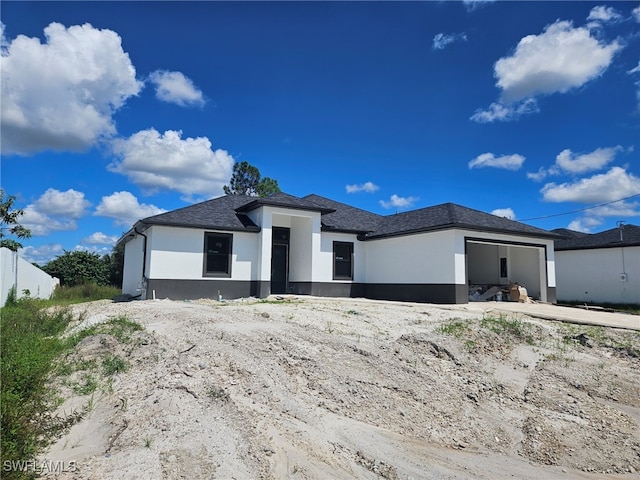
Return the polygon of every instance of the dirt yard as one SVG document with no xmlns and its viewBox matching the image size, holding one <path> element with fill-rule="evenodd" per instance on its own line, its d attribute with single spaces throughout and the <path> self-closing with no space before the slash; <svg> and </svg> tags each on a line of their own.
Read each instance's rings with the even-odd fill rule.
<svg viewBox="0 0 640 480">
<path fill-rule="evenodd" d="M 83 411 L 83 419 L 65 432 L 39 460 L 73 465 L 67 472 L 44 475 L 61 479 L 495 479 L 567 479 L 638 478 L 640 462 L 640 332 L 532 319 L 519 314 L 480 315 L 460 308 L 347 299 L 289 298 L 283 301 L 187 302 L 160 300 L 125 303 L 95 302 L 74 307 L 80 321 L 72 330 L 124 317 L 145 327 L 127 334 L 105 331 L 86 337 L 65 361 L 70 368 L 54 380 L 64 401 L 55 414 L 62 417 Z"/>
</svg>

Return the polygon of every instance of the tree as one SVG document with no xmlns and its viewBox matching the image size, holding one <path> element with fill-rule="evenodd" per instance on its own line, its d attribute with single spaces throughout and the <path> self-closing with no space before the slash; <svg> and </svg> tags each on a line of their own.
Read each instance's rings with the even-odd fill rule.
<svg viewBox="0 0 640 480">
<path fill-rule="evenodd" d="M 229 183 L 223 187 L 225 194 L 230 195 L 244 195 L 264 197 L 281 191 L 277 181 L 268 177 L 262 178 L 259 169 L 245 161 L 233 165 L 233 173 Z"/>
<path fill-rule="evenodd" d="M 5 238 L 6 232 L 20 239 L 27 239 L 31 237 L 31 231 L 18 223 L 18 218 L 25 214 L 22 209 L 14 209 L 13 205 L 15 201 L 15 196 L 6 196 L 4 189 L 0 189 L 0 246 L 8 248 L 16 252 L 20 248 L 22 248 L 22 244 L 15 240 Z"/>
<path fill-rule="evenodd" d="M 103 258 L 109 263 L 109 277 L 111 285 L 118 287 L 122 287 L 124 262 L 124 244 L 120 243 L 113 247 L 111 255 L 105 255 Z"/>
<path fill-rule="evenodd" d="M 98 254 L 85 251 L 66 251 L 61 255 L 50 261 L 41 268 L 50 275 L 60 279 L 61 285 L 75 286 L 85 283 L 94 283 L 98 285 L 110 285 L 110 271 L 111 261 L 108 255 L 101 257 Z"/>
</svg>

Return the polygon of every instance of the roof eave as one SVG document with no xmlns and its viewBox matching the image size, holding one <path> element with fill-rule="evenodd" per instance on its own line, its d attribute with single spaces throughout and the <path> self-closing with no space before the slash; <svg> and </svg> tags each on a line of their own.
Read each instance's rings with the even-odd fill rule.
<svg viewBox="0 0 640 480">
<path fill-rule="evenodd" d="M 318 206 L 306 206 L 294 205 L 283 202 L 271 201 L 262 199 L 258 199 L 241 206 L 235 209 L 236 212 L 241 213 L 248 212 L 264 206 L 270 206 L 288 209 L 308 211 L 319 212 L 322 214 L 334 213 L 337 210 Z"/>
<path fill-rule="evenodd" d="M 516 231 L 489 227 L 485 227 L 474 225 L 469 225 L 457 223 L 452 223 L 430 227 L 426 227 L 399 232 L 394 232 L 376 235 L 365 236 L 362 240 L 369 240 L 410 235 L 437 231 L 457 229 L 462 230 L 470 230 L 491 233 L 497 233 L 522 237 L 530 237 L 543 238 L 551 240 L 558 239 L 558 235 L 551 233 L 539 232 L 532 232 Z"/>
</svg>

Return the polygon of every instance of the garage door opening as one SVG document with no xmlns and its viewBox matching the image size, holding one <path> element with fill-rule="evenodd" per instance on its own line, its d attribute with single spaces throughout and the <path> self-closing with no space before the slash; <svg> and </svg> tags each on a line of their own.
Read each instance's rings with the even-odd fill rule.
<svg viewBox="0 0 640 480">
<path fill-rule="evenodd" d="M 512 282 L 527 288 L 528 296 L 535 300 L 547 302 L 546 254 L 544 245 L 530 245 L 495 242 L 488 240 L 466 239 L 466 270 L 468 283 L 471 287 L 475 285 L 488 286 L 500 286 L 507 289 Z"/>
</svg>

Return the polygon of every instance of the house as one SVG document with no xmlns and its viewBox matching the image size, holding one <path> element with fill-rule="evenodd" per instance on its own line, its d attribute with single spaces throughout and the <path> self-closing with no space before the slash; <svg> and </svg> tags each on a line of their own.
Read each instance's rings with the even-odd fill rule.
<svg viewBox="0 0 640 480">
<path fill-rule="evenodd" d="M 123 293 L 142 298 L 170 298 L 174 299 L 263 297 L 284 293 L 442 303 L 468 303 L 470 284 L 508 285 L 510 280 L 526 286 L 529 296 L 548 302 L 555 302 L 555 269 L 553 241 L 556 235 L 544 230 L 451 203 L 385 216 L 366 211 L 316 195 L 300 197 L 279 193 L 265 198 L 228 195 L 140 220 L 119 240 L 125 244 Z"/>
<path fill-rule="evenodd" d="M 555 241 L 555 249 L 557 284 L 557 298 L 563 301 L 594 303 L 640 304 L 640 227 L 633 225 L 621 225 L 617 228 L 594 234 L 582 233 L 564 229 L 552 230 L 564 238 Z"/>
</svg>

